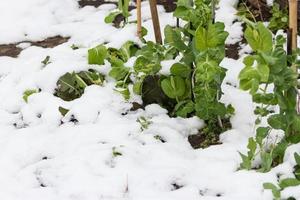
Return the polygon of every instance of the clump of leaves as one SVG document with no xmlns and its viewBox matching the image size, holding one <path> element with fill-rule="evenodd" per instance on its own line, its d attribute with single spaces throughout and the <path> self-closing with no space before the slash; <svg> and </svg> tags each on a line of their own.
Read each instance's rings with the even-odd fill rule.
<svg viewBox="0 0 300 200">
<path fill-rule="evenodd" d="M 271 19 L 270 20 L 270 24 L 269 22 L 268 28 L 273 31 L 276 31 L 280 29 L 284 29 L 285 30 L 288 26 L 288 10 L 286 6 L 284 9 L 280 9 L 280 7 L 278 3 L 274 3 L 271 11 L 272 15 Z"/>
<path fill-rule="evenodd" d="M 264 183 L 263 185 L 264 189 L 268 189 L 272 191 L 273 196 L 275 200 L 281 200 L 281 191 L 288 187 L 292 187 L 299 186 L 300 184 L 300 155 L 296 153 L 294 153 L 294 158 L 296 162 L 296 164 L 294 167 L 294 174 L 295 178 L 286 178 L 279 181 L 278 186 L 272 183 Z M 289 197 L 288 200 L 295 200 L 295 198 L 293 197 Z"/>
<path fill-rule="evenodd" d="M 103 64 L 105 59 L 111 63 L 111 70 L 109 75 L 117 81 L 116 88 L 127 100 L 129 97 L 128 85 L 132 83 L 134 93 L 142 95 L 144 104 L 157 103 L 169 110 L 171 116 L 189 117 L 195 115 L 205 120 L 207 125 L 202 131 L 206 139 L 205 144 L 210 144 L 210 141 L 218 140 L 218 134 L 230 128 L 229 117 L 233 114 L 234 110 L 231 105 L 227 106 L 220 102 L 222 94 L 221 85 L 227 71 L 219 65 L 225 56 L 225 41 L 228 35 L 224 30 L 224 24 L 220 23 L 212 23 L 211 0 L 178 0 L 177 7 L 173 15 L 186 22 L 186 26 L 176 28 L 169 26 L 165 26 L 165 45 L 156 44 L 152 42 L 147 42 L 142 48 L 138 49 L 131 43 L 125 43 L 121 49 L 106 48 L 101 45 L 89 51 L 89 58 L 95 56 L 94 60 L 91 64 Z M 178 56 L 183 59 L 171 66 L 171 76 L 166 76 L 158 74 L 161 69 L 161 62 L 164 60 L 173 60 Z M 133 54 L 137 57 L 132 69 L 124 65 Z M 136 50 L 132 52 L 132 48 Z"/>
<path fill-rule="evenodd" d="M 123 95 L 126 100 L 130 99 L 130 94 L 128 86 L 132 81 L 130 76 L 134 73 L 130 68 L 125 66 L 125 64 L 131 57 L 135 55 L 139 47 L 131 41 L 127 41 L 120 49 L 112 48 L 106 48 L 103 44 L 89 50 L 88 53 L 88 60 L 89 64 L 95 64 L 100 65 L 104 64 L 106 59 L 111 65 L 111 69 L 108 75 L 116 80 L 116 85 L 115 90 Z"/>
<path fill-rule="evenodd" d="M 54 95 L 66 101 L 70 101 L 75 99 L 81 97 L 84 92 L 84 90 L 87 86 L 95 84 L 96 85 L 102 85 L 104 80 L 104 76 L 98 72 L 92 69 L 91 69 L 87 71 L 83 71 L 76 73 L 75 72 L 63 74 L 62 78 L 61 76 L 57 82 L 57 87 Z"/>
<path fill-rule="evenodd" d="M 107 16 L 106 16 L 104 20 L 106 24 L 107 23 L 113 23 L 117 16 L 122 16 L 124 19 L 124 25 L 128 22 L 128 18 L 130 15 L 129 10 L 128 12 L 130 0 L 118 0 L 118 6 L 117 10 L 112 12 Z"/>
<path fill-rule="evenodd" d="M 243 0 L 238 4 L 237 11 L 238 11 L 236 15 L 242 18 L 245 18 L 252 21 L 256 21 L 256 18 L 258 18 L 260 14 L 256 11 L 252 9 L 251 11 L 250 8 L 246 3 L 244 0 Z"/>
<path fill-rule="evenodd" d="M 112 148 L 112 153 L 113 157 L 123 156 L 121 155 L 123 154 L 119 151 L 117 151 L 119 150 L 115 147 Z"/>
<path fill-rule="evenodd" d="M 277 187 L 274 183 L 264 183 L 263 185 L 264 189 L 268 189 L 272 191 L 273 196 L 275 200 L 282 200 L 281 195 L 281 191 L 288 187 L 294 187 L 300 185 L 300 180 L 299 180 L 295 178 L 287 178 L 280 181 Z M 295 198 L 291 196 L 290 198 L 289 196 L 287 200 L 296 200 Z"/>
<path fill-rule="evenodd" d="M 193 34 L 196 28 L 200 26 L 206 26 L 211 20 L 212 15 L 211 0 L 178 0 L 177 3 L 177 7 L 173 14 L 174 16 L 187 22 L 189 22 L 184 27 L 184 31 L 188 33 Z"/>
<path fill-rule="evenodd" d="M 23 95 L 23 99 L 27 104 L 29 96 L 31 96 L 31 95 L 39 92 L 39 90 L 35 89 L 29 89 L 25 91 L 24 91 Z"/>
<path fill-rule="evenodd" d="M 79 46 L 78 46 L 74 44 L 73 44 L 69 47 L 73 50 L 75 50 L 79 49 Z"/>
<path fill-rule="evenodd" d="M 208 144 L 204 146 L 209 146 L 210 141 L 214 143 L 220 133 L 228 128 L 224 126 L 227 120 L 234 111 L 232 106 L 226 106 L 219 101 L 222 95 L 221 85 L 227 71 L 219 65 L 225 56 L 225 41 L 228 35 L 224 30 L 224 24 L 220 23 L 209 23 L 206 27 L 200 26 L 195 30 L 193 35 L 186 33 L 179 28 L 173 28 L 168 25 L 165 29 L 165 41 L 166 45 L 171 46 L 177 50 L 179 54 L 183 56 L 180 62 L 173 64 L 170 70 L 171 76 L 164 78 L 161 82 L 161 88 L 168 97 L 176 101 L 176 105 L 172 112 L 174 116 L 189 117 L 187 116 L 195 115 L 206 121 L 207 126 L 202 130 L 202 134 L 205 135 L 203 143 Z"/>
<path fill-rule="evenodd" d="M 58 109 L 59 109 L 59 111 L 63 117 L 66 116 L 66 115 L 69 111 L 70 110 L 60 106 Z"/>
<path fill-rule="evenodd" d="M 50 58 L 50 56 L 46 56 L 44 60 L 40 62 L 42 63 L 44 67 L 49 64 L 51 63 Z"/>
<path fill-rule="evenodd" d="M 257 116 L 256 124 L 259 125 L 263 117 L 267 117 L 268 127 L 258 127 L 256 130 L 256 140 L 249 140 L 249 150 L 253 153 L 246 155 L 242 155 L 243 162 L 240 168 L 250 169 L 255 147 L 254 142 L 258 144 L 262 162 L 260 167 L 260 171 L 265 172 L 269 171 L 271 167 L 282 163 L 285 150 L 289 145 L 300 141 L 300 117 L 297 113 L 296 109 L 297 87 L 297 72 L 290 67 L 292 66 L 297 69 L 299 65 L 296 52 L 292 56 L 288 56 L 284 48 L 285 40 L 283 36 L 279 36 L 273 41 L 272 34 L 270 30 L 263 25 L 264 24 L 260 22 L 256 24 L 249 23 L 245 33 L 245 38 L 255 53 L 244 58 L 244 62 L 245 66 L 239 75 L 241 89 L 248 91 L 252 96 L 253 101 L 259 105 L 254 111 Z M 272 129 L 284 130 L 285 136 L 280 142 L 276 142 L 272 145 L 267 145 L 262 141 L 268 136 Z M 279 113 L 274 114 L 274 106 L 279 106 Z M 269 87 L 274 87 L 274 90 L 269 90 Z"/>
<path fill-rule="evenodd" d="M 152 122 L 150 120 L 143 116 L 142 116 L 138 118 L 137 121 L 141 126 L 141 131 L 143 131 L 149 128 L 149 126 Z"/>
</svg>

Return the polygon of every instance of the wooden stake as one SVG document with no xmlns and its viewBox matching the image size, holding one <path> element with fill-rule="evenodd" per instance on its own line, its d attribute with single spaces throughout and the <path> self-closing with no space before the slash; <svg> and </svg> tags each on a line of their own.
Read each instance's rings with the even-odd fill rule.
<svg viewBox="0 0 300 200">
<path fill-rule="evenodd" d="M 298 4 L 297 0 L 289 0 L 289 29 L 288 34 L 289 38 L 288 43 L 288 52 L 291 54 L 293 50 L 296 50 L 297 48 L 297 34 L 298 28 L 297 24 L 298 20 Z M 299 97 L 299 93 L 298 93 L 296 101 L 297 101 L 296 110 L 299 115 L 299 102 L 300 104 Z M 297 65 L 292 65 L 291 67 L 298 75 L 298 72 Z"/>
<path fill-rule="evenodd" d="M 142 38 L 142 25 L 141 10 L 141 0 L 137 0 L 136 2 L 137 10 L 137 34 L 140 39 Z"/>
<path fill-rule="evenodd" d="M 297 30 L 298 28 L 297 23 L 298 9 L 297 0 L 289 0 L 289 28 L 291 31 L 291 49 L 293 50 L 297 49 Z"/>
<path fill-rule="evenodd" d="M 159 20 L 157 9 L 157 4 L 156 0 L 149 0 L 150 2 L 150 6 L 152 19 L 154 31 L 155 35 L 156 43 L 162 44 L 162 39 Z"/>
</svg>

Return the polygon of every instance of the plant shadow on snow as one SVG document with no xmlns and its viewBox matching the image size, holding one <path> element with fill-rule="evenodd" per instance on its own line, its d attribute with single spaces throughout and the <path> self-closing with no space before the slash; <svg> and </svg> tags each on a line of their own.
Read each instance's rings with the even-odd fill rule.
<svg viewBox="0 0 300 200">
<path fill-rule="evenodd" d="M 16 58 L 21 52 L 23 50 L 19 45 L 23 43 L 29 43 L 30 46 L 36 46 L 44 48 L 53 48 L 68 41 L 70 39 L 69 37 L 55 36 L 54 37 L 50 37 L 45 39 L 46 40 L 38 41 L 22 41 L 17 43 L 11 44 L 4 44 L 0 45 L 0 56 L 6 56 Z"/>
</svg>

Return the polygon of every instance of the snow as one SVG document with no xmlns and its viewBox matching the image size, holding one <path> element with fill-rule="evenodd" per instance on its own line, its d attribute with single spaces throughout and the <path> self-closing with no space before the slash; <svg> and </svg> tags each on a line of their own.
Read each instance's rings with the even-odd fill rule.
<svg viewBox="0 0 300 200">
<path fill-rule="evenodd" d="M 236 14 L 237 12 L 236 7 L 239 1 L 237 0 L 220 0 L 218 7 L 215 14 L 215 20 L 218 21 L 223 22 L 225 25 L 225 29 L 229 34 L 229 36 L 226 41 L 226 44 L 234 44 L 238 42 L 242 39 L 243 32 L 242 23 L 237 21 L 238 17 Z"/>
<path fill-rule="evenodd" d="M 141 101 L 136 95 L 127 103 L 122 96 L 113 90 L 114 82 L 108 77 L 103 86 L 88 86 L 82 97 L 68 103 L 53 95 L 58 78 L 67 72 L 86 70 L 90 67 L 106 74 L 110 68 L 108 62 L 103 66 L 87 66 L 87 49 L 104 42 L 109 46 L 118 48 L 127 40 L 138 41 L 135 34 L 136 28 L 134 24 L 130 24 L 121 30 L 103 22 L 103 18 L 116 6 L 107 4 L 96 8 L 88 6 L 80 9 L 75 0 L 46 0 L 8 1 L 0 0 L 0 44 L 34 41 L 41 40 L 51 36 L 59 35 L 71 37 L 69 41 L 52 49 L 30 46 L 27 42 L 23 42 L 19 46 L 24 49 L 18 58 L 0 57 L 0 200 L 115 200 L 120 199 L 143 200 L 170 200 L 195 199 L 211 200 L 215 199 L 230 200 L 272 200 L 272 192 L 261 188 L 264 182 L 276 183 L 278 173 L 290 176 L 294 164 L 293 153 L 300 150 L 299 145 L 290 146 L 286 155 L 285 162 L 268 173 L 260 173 L 253 171 L 238 170 L 240 161 L 239 151 L 246 152 L 247 141 L 254 133 L 254 122 L 253 105 L 249 94 L 238 89 L 238 73 L 243 68 L 242 60 L 224 59 L 221 65 L 228 70 L 223 86 L 224 94 L 222 101 L 227 104 L 231 103 L 237 110 L 231 120 L 233 128 L 220 136 L 222 144 L 203 149 L 194 150 L 188 142 L 187 137 L 198 132 L 204 125 L 203 121 L 195 117 L 186 119 L 169 117 L 166 110 L 157 105 L 149 105 L 144 110 L 130 111 L 131 106 L 130 101 Z M 241 39 L 241 24 L 235 21 L 235 10 L 236 0 L 221 0 L 217 16 L 218 21 L 223 21 L 230 34 L 227 44 L 233 44 Z M 150 31 L 146 39 L 154 40 L 149 5 L 143 1 L 143 25 Z M 170 13 L 165 13 L 162 7 L 159 8 L 162 31 L 166 24 L 174 25 L 176 21 Z M 41 89 L 41 92 L 31 95 L 26 104 L 22 97 L 26 89 Z M 299 186 L 283 190 L 283 196 L 293 194 L 300 199 Z M 161 73 L 168 74 L 173 61 L 164 61 Z M 149 128 L 143 130 L 138 120 L 141 116 L 150 122 Z M 59 106 L 69 109 L 69 113 L 63 117 L 58 110 Z M 51 63 L 45 66 L 40 62 L 49 55 Z M 135 20 L 135 10 L 132 10 L 130 20 Z M 79 46 L 78 50 L 71 50 L 72 43 Z M 114 150 L 122 154 L 115 157 Z M 126 65 L 135 62 L 133 57 Z M 158 140 L 156 136 L 160 136 L 165 142 Z M 177 190 L 174 185 L 183 186 Z"/>
</svg>

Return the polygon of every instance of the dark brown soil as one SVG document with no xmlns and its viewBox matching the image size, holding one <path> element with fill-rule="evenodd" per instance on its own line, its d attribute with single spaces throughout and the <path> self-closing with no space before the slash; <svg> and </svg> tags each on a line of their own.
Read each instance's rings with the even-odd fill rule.
<svg viewBox="0 0 300 200">
<path fill-rule="evenodd" d="M 55 36 L 56 37 L 51 37 L 41 41 L 24 41 L 12 44 L 8 44 L 0 45 L 0 56 L 7 56 L 15 58 L 19 55 L 22 50 L 22 48 L 16 47 L 21 43 L 30 43 L 31 46 L 38 46 L 44 48 L 52 48 L 66 42 L 70 39 L 69 37 Z"/>
<path fill-rule="evenodd" d="M 194 149 L 204 148 L 209 146 L 211 145 L 215 145 L 222 144 L 219 141 L 219 137 L 218 137 L 215 139 L 217 140 L 212 142 L 212 140 L 209 144 L 205 144 L 208 142 L 207 139 L 206 135 L 200 132 L 201 133 L 195 134 L 197 135 L 192 135 L 188 136 L 188 141 L 193 148 Z"/>
<path fill-rule="evenodd" d="M 30 42 L 32 46 L 38 46 L 44 48 L 52 48 L 57 46 L 66 42 L 70 39 L 70 37 L 54 36 L 56 37 L 51 37 L 46 39 L 42 41 L 33 42 L 29 41 L 27 42 Z"/>
<path fill-rule="evenodd" d="M 239 57 L 239 53 L 240 45 L 239 43 L 235 43 L 235 44 L 226 45 L 226 49 L 225 51 L 226 57 L 231 58 L 237 60 Z"/>
<path fill-rule="evenodd" d="M 22 49 L 18 47 L 14 44 L 10 44 L 6 45 L 0 45 L 0 56 L 7 56 L 15 58 L 19 55 L 22 50 Z"/>
<path fill-rule="evenodd" d="M 132 109 L 131 107 L 130 111 L 135 111 L 139 109 L 143 109 L 144 111 L 145 107 L 144 106 L 136 102 L 132 102 Z"/>
<path fill-rule="evenodd" d="M 102 0 L 79 0 L 78 2 L 80 7 L 90 6 L 99 7 L 100 5 L 107 4 L 113 4 L 117 5 L 117 2 L 114 2 Z M 175 0 L 157 0 L 157 4 L 159 5 L 163 5 L 166 11 L 167 12 L 171 12 L 175 10 L 176 6 L 175 2 L 177 1 Z"/>
<path fill-rule="evenodd" d="M 168 12 L 173 12 L 176 8 L 176 0 L 157 0 L 157 4 L 159 5 L 163 5 L 167 13 Z"/>
<path fill-rule="evenodd" d="M 202 128 L 197 134 L 188 136 L 188 141 L 193 148 L 195 149 L 202 148 L 206 148 L 212 145 L 218 145 L 222 143 L 219 140 L 219 138 L 220 134 L 226 131 L 231 129 L 232 127 L 231 123 L 229 118 L 227 118 L 222 120 L 223 128 L 221 128 L 217 125 L 214 125 L 214 128 L 210 130 L 207 129 L 207 127 Z M 206 124 L 209 122 L 205 122 Z"/>
<path fill-rule="evenodd" d="M 108 3 L 103 0 L 81 0 L 79 1 L 78 2 L 80 7 L 91 6 L 97 7 L 103 4 Z"/>
<path fill-rule="evenodd" d="M 250 10 L 258 22 L 259 21 L 269 21 L 272 15 L 270 12 L 271 9 L 267 6 L 266 0 L 249 0 L 243 1 L 245 0 L 240 0 L 240 4 L 241 3 L 245 2 L 247 6 Z"/>
</svg>

